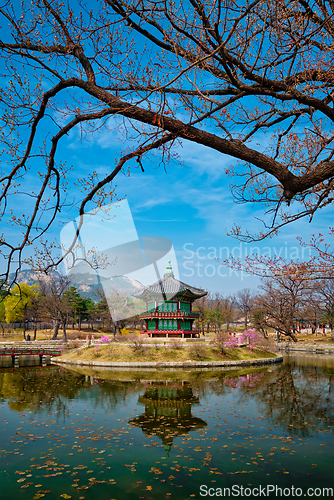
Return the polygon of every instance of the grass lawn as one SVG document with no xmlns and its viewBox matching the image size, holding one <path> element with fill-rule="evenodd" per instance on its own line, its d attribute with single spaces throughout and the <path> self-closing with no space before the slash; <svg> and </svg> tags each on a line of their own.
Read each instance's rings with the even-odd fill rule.
<svg viewBox="0 0 334 500">
<path fill-rule="evenodd" d="M 224 355 L 216 348 L 196 343 L 181 348 L 177 348 L 172 345 L 164 346 L 155 345 L 147 347 L 139 346 L 137 348 L 133 345 L 117 345 L 117 343 L 110 343 L 105 345 L 93 346 L 83 348 L 79 350 L 74 349 L 66 353 L 60 358 L 68 360 L 99 361 L 132 362 L 146 361 L 157 362 L 164 362 L 168 361 L 172 362 L 192 360 L 193 361 L 218 361 L 241 360 L 276 357 L 274 353 L 264 349 L 255 348 L 251 353 L 247 347 L 226 349 Z"/>
</svg>

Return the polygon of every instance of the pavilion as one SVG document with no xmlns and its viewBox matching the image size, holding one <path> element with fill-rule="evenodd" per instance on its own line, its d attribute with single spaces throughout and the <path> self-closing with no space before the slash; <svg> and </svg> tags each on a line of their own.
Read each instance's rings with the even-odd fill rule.
<svg viewBox="0 0 334 500">
<path fill-rule="evenodd" d="M 197 312 L 193 312 L 192 307 L 194 301 L 206 295 L 206 291 L 188 285 L 176 279 L 173 272 L 170 259 L 162 279 L 147 287 L 142 291 L 136 292 L 136 297 L 145 300 L 147 312 L 141 314 L 139 317 L 145 321 L 145 329 L 140 333 L 145 334 L 151 337 L 173 337 L 186 338 L 199 337 L 200 332 L 193 330 L 193 323 L 201 314 Z"/>
</svg>

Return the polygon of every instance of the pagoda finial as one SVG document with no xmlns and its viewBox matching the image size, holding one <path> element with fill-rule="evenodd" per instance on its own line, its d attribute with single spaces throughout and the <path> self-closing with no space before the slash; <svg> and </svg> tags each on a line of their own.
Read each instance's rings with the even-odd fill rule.
<svg viewBox="0 0 334 500">
<path fill-rule="evenodd" d="M 168 260 L 168 262 L 165 272 L 164 277 L 166 277 L 170 276 L 174 277 L 174 274 L 172 269 L 171 260 Z"/>
</svg>

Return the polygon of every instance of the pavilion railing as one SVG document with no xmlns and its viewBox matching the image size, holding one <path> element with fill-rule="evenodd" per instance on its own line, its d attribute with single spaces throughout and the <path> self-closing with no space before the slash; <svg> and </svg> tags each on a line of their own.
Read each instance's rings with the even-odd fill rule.
<svg viewBox="0 0 334 500">
<path fill-rule="evenodd" d="M 184 317 L 189 318 L 197 318 L 201 315 L 200 314 L 199 312 L 189 312 L 177 311 L 171 312 L 173 311 L 167 312 L 154 311 L 150 312 L 146 312 L 141 314 L 140 317 L 144 319 L 145 318 L 180 318 Z"/>
</svg>

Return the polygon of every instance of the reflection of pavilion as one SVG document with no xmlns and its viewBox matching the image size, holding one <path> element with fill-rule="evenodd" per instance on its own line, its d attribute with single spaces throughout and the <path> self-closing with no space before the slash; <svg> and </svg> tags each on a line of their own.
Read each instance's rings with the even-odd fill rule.
<svg viewBox="0 0 334 500">
<path fill-rule="evenodd" d="M 178 436 L 185 436 L 192 430 L 200 429 L 207 426 L 206 422 L 199 418 L 192 416 L 190 407 L 194 404 L 199 404 L 199 399 L 192 392 L 192 388 L 182 383 L 182 386 L 178 387 L 159 384 L 155 384 L 147 387 L 145 394 L 139 397 L 138 402 L 145 405 L 145 413 L 142 415 L 129 420 L 129 423 L 134 426 L 141 427 L 143 432 L 147 435 L 156 435 L 161 439 L 168 456 L 173 443 L 173 439 Z"/>
</svg>

